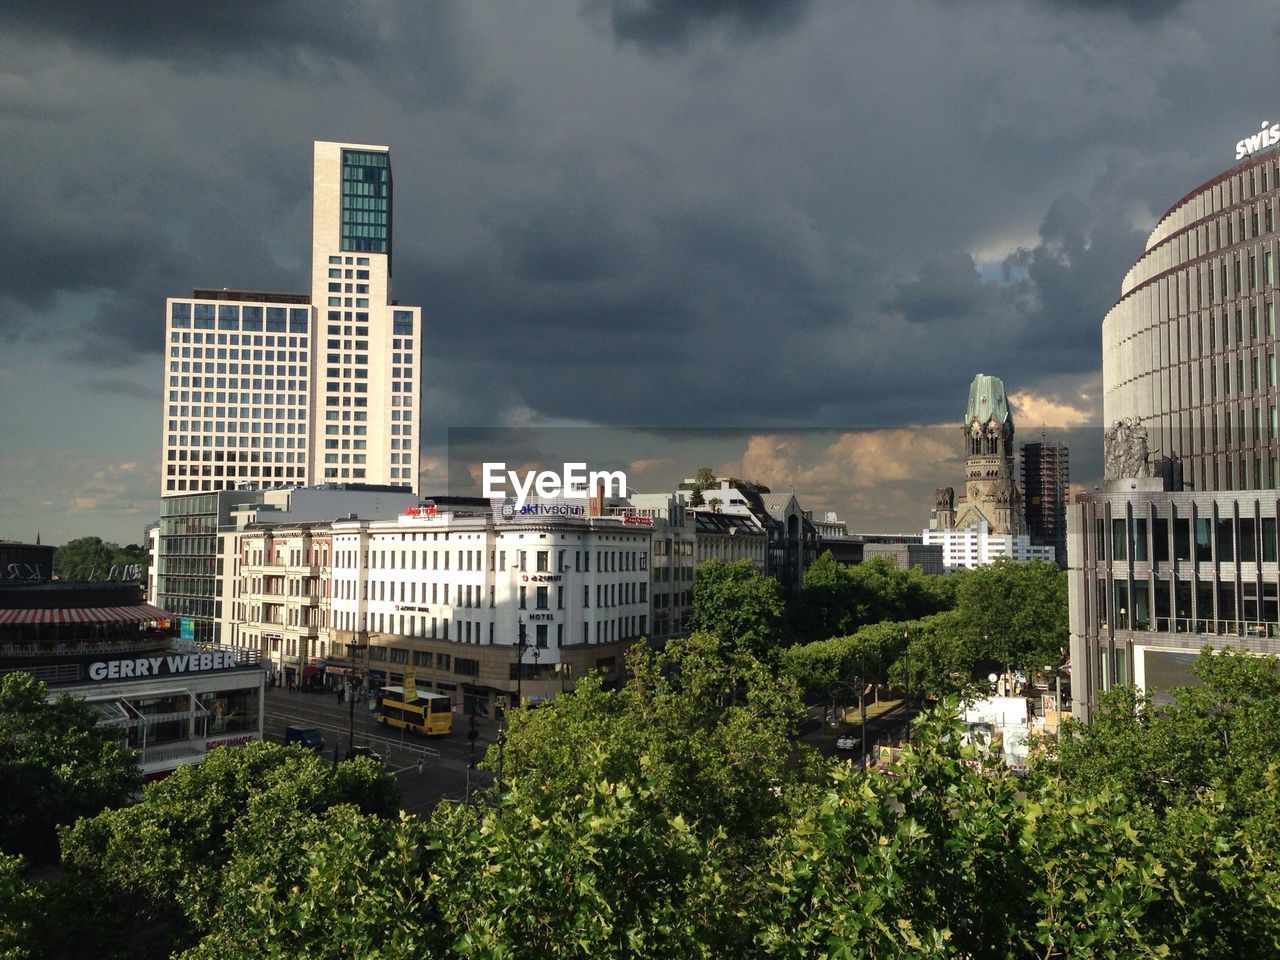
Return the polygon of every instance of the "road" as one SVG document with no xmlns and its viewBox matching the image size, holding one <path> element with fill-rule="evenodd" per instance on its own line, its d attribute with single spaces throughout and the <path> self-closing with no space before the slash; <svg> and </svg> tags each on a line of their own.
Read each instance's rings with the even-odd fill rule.
<svg viewBox="0 0 1280 960">
<path fill-rule="evenodd" d="M 876 752 L 875 747 L 881 743 L 891 744 L 901 742 L 905 737 L 909 718 L 919 712 L 919 704 L 913 704 L 910 715 L 900 701 L 878 715 L 868 718 L 866 726 L 867 752 L 874 763 Z M 827 757 L 840 757 L 854 761 L 862 760 L 862 750 L 860 746 L 853 751 L 841 751 L 836 748 L 837 731 L 819 728 L 800 738 L 800 742 L 805 743 Z M 839 726 L 839 732 L 849 731 L 856 737 L 860 731 L 860 724 L 856 721 Z M 823 713 L 822 705 L 809 706 L 809 715 L 821 717 Z"/>
<path fill-rule="evenodd" d="M 468 718 L 455 712 L 452 734 L 427 739 L 373 724 L 367 703 L 356 705 L 354 713 L 355 744 L 371 746 L 380 756 L 387 757 L 388 770 L 392 772 L 400 789 L 402 810 L 426 817 L 441 799 L 462 801 L 466 796 L 470 747 L 467 737 Z M 324 756 L 331 759 L 336 742 L 341 756 L 346 754 L 351 716 L 350 703 L 337 703 L 336 693 L 288 692 L 281 688 L 267 688 L 263 734 L 268 739 L 282 744 L 286 726 L 293 724 L 313 725 L 323 733 L 326 743 Z M 497 734 L 497 724 L 478 723 L 475 756 L 478 763 Z M 484 771 L 476 770 L 471 773 L 471 786 L 488 785 L 492 778 Z M 423 759 L 420 774 L 418 760 Z"/>
<path fill-rule="evenodd" d="M 387 757 L 387 763 L 399 786 L 403 811 L 425 817 L 443 798 L 461 802 L 466 798 L 470 749 L 467 717 L 455 712 L 453 730 L 449 735 L 426 739 L 373 724 L 367 702 L 354 707 L 355 744 L 371 746 L 379 755 Z M 266 693 L 265 738 L 282 743 L 286 726 L 293 724 L 313 725 L 325 735 L 325 758 L 331 758 L 335 742 L 343 756 L 348 748 L 348 732 L 352 716 L 349 702 L 338 703 L 334 693 L 288 692 L 281 688 L 268 688 Z M 878 741 L 890 741 L 903 734 L 907 715 L 900 703 L 867 723 L 869 753 Z M 800 739 L 823 754 L 853 759 L 861 757 L 861 750 L 850 753 L 835 749 L 835 732 L 816 730 Z M 497 735 L 498 725 L 490 721 L 478 723 L 475 753 L 477 764 Z M 493 778 L 485 771 L 476 770 L 471 772 L 471 787 L 487 786 Z M 423 759 L 420 773 L 418 759 Z"/>
</svg>

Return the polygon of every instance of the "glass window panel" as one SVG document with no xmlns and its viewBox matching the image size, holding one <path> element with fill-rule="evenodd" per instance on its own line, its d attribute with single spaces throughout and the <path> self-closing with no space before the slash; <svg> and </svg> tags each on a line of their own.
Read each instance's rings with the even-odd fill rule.
<svg viewBox="0 0 1280 960">
<path fill-rule="evenodd" d="M 1127 560 L 1127 546 L 1126 525 L 1124 519 L 1112 519 L 1112 538 L 1113 560 L 1118 561 Z"/>
</svg>

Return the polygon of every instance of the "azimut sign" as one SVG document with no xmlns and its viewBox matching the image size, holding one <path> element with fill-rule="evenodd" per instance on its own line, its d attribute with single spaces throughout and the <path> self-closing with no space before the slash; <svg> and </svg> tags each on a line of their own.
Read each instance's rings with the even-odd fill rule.
<svg viewBox="0 0 1280 960">
<path fill-rule="evenodd" d="M 90 664 L 88 670 L 89 678 L 94 681 L 171 675 L 229 669 L 236 666 L 235 654 L 232 650 L 198 653 L 134 658 L 106 661 L 97 661 Z"/>
<path fill-rule="evenodd" d="M 1264 120 L 1259 131 L 1246 138 L 1237 141 L 1235 160 L 1241 160 L 1261 150 L 1275 145 L 1280 142 L 1280 123 L 1273 123 Z"/>
</svg>

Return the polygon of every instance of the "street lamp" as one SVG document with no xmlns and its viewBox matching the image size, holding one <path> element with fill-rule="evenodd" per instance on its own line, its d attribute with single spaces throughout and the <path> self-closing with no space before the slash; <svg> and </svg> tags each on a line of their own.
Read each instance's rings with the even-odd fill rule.
<svg viewBox="0 0 1280 960">
<path fill-rule="evenodd" d="M 349 704 L 349 728 L 348 753 L 354 746 L 354 711 L 356 695 L 354 680 L 356 675 L 356 645 L 350 645 L 350 657 L 352 665 L 348 679 L 348 686 L 347 697 Z"/>
<path fill-rule="evenodd" d="M 911 691 L 910 672 L 909 635 L 909 629 L 904 627 L 903 632 L 904 647 L 905 679 L 904 700 L 907 716 L 907 727 L 906 740 L 910 745 L 911 737 L 911 724 L 910 695 Z"/>
<path fill-rule="evenodd" d="M 518 625 L 517 650 L 518 654 L 517 665 L 517 705 L 523 705 L 522 687 L 523 671 L 523 659 L 526 649 L 532 647 L 535 670 L 540 659 L 540 652 L 536 642 L 531 644 L 528 638 L 526 625 L 522 618 L 518 618 Z"/>
<path fill-rule="evenodd" d="M 475 752 L 475 746 L 478 735 L 476 724 L 474 697 L 473 693 L 472 709 L 469 715 L 469 726 L 467 737 L 469 744 L 469 760 L 467 770 L 465 803 L 468 807 L 471 803 L 471 789 L 472 771 L 476 769 Z"/>
<path fill-rule="evenodd" d="M 1046 675 L 1052 673 L 1055 679 L 1055 705 L 1057 717 L 1055 729 L 1055 735 L 1059 734 L 1061 726 L 1063 709 L 1062 694 L 1062 671 L 1065 664 L 1059 664 L 1055 666 L 1045 665 L 1045 671 Z"/>
</svg>

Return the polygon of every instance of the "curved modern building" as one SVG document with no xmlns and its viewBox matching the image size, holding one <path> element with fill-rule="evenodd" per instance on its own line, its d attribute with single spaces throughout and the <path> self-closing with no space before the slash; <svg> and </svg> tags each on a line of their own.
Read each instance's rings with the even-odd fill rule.
<svg viewBox="0 0 1280 960">
<path fill-rule="evenodd" d="M 1104 423 L 1133 417 L 1147 428 L 1152 457 L 1168 466 L 1174 483 L 1195 490 L 1271 489 L 1280 479 L 1280 464 L 1277 460 L 1276 279 L 1277 205 L 1280 201 L 1280 151 L 1271 150 L 1229 169 L 1181 198 L 1158 222 L 1139 261 L 1125 275 L 1119 300 L 1103 320 Z"/>
<path fill-rule="evenodd" d="M 1280 654 L 1280 448 L 1277 444 L 1276 298 L 1277 210 L 1280 205 L 1280 150 L 1270 149 L 1234 166 L 1185 195 L 1158 222 L 1139 261 L 1125 275 L 1119 300 L 1102 321 L 1105 425 L 1128 421 L 1109 433 L 1108 476 L 1099 492 L 1078 498 L 1068 513 L 1072 680 L 1075 715 L 1087 718 L 1106 689 L 1131 682 L 1153 696 L 1194 680 L 1190 667 L 1203 646 Z"/>
</svg>

